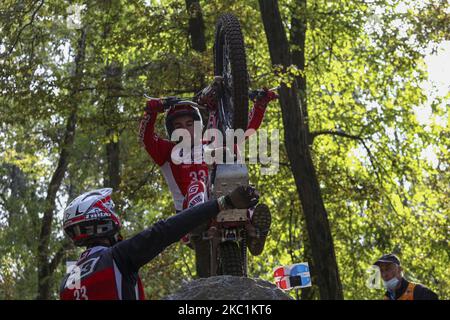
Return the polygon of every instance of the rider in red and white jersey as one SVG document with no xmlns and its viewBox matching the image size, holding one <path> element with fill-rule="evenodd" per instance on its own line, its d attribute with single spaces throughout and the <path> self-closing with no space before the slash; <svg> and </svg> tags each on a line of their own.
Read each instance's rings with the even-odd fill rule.
<svg viewBox="0 0 450 320">
<path fill-rule="evenodd" d="M 205 162 L 177 163 L 172 157 L 172 151 L 177 143 L 161 137 L 155 132 L 155 123 L 159 113 L 164 112 L 163 101 L 158 98 L 147 101 L 146 110 L 140 124 L 139 138 L 149 155 L 160 167 L 174 199 L 175 210 L 178 212 L 183 209 L 206 201 L 208 197 L 206 186 L 208 175 L 208 167 Z M 169 138 L 175 129 L 187 129 L 193 138 L 194 134 L 194 121 L 199 121 L 203 128 L 202 117 L 197 107 L 189 105 L 173 106 L 166 112 L 165 125 Z M 249 244 L 250 253 L 258 256 L 263 250 L 267 233 L 270 228 L 271 220 L 269 208 L 264 204 L 260 204 L 254 210 L 250 210 L 252 224 L 257 232 L 250 233 Z M 265 89 L 265 94 L 261 97 L 257 98 L 252 109 L 249 114 L 249 118 L 247 130 L 252 129 L 256 131 L 261 125 L 268 103 L 278 97 L 273 91 Z"/>
</svg>

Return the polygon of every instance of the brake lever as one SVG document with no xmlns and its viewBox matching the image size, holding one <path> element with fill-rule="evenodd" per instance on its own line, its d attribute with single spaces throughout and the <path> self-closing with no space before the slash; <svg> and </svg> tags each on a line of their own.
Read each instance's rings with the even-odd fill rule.
<svg viewBox="0 0 450 320">
<path fill-rule="evenodd" d="M 263 90 L 257 89 L 249 91 L 249 92 L 248 96 L 250 100 L 254 101 L 258 98 L 263 98 L 266 94 L 267 93 Z"/>
<path fill-rule="evenodd" d="M 248 95 L 250 100 L 254 101 L 257 98 L 261 98 L 265 96 L 267 92 L 261 89 L 256 89 L 254 90 L 250 90 Z M 275 91 L 280 89 L 281 87 L 282 86 L 278 86 L 267 90 L 270 91 Z"/>
<path fill-rule="evenodd" d="M 179 98 L 174 96 L 168 96 L 170 97 L 165 97 L 161 99 L 164 107 L 166 109 L 171 107 L 175 105 L 179 102 L 183 100 Z"/>
</svg>

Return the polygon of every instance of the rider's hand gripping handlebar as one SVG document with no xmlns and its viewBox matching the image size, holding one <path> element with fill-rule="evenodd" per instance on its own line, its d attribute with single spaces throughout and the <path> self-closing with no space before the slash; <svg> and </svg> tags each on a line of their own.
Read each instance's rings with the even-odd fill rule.
<svg viewBox="0 0 450 320">
<path fill-rule="evenodd" d="M 280 86 L 269 89 L 265 88 L 261 89 L 250 90 L 248 94 L 250 100 L 255 101 L 265 98 L 267 96 L 268 92 L 274 92 L 279 89 L 280 89 Z M 277 95 L 276 96 L 277 98 Z"/>
</svg>

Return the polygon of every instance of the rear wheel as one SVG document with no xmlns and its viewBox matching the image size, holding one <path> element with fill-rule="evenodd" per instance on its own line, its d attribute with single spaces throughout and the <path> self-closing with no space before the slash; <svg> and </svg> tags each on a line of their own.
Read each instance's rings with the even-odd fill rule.
<svg viewBox="0 0 450 320">
<path fill-rule="evenodd" d="M 243 37 L 240 25 L 238 20 L 233 14 L 225 14 L 220 17 L 216 26 L 214 53 L 215 75 L 222 76 L 224 79 L 223 91 L 220 95 L 219 104 L 219 121 L 220 129 L 225 133 L 226 129 L 247 129 L 248 113 L 248 77 L 245 50 Z"/>
</svg>

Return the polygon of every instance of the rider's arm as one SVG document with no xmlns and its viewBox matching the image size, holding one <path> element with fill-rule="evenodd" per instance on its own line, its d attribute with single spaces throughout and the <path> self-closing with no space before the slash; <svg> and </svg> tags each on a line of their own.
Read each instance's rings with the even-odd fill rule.
<svg viewBox="0 0 450 320">
<path fill-rule="evenodd" d="M 219 213 L 219 209 L 217 200 L 212 200 L 203 204 L 192 207 L 173 216 L 165 220 L 158 221 L 154 225 L 131 238 L 118 243 L 112 249 L 114 260 L 123 274 L 135 272 L 141 267 L 147 263 L 164 250 L 168 246 L 173 243 L 178 241 L 183 236 L 191 231 L 196 227 L 214 217 Z"/>
<path fill-rule="evenodd" d="M 263 120 L 265 114 L 266 108 L 266 107 L 261 105 L 256 102 L 255 103 L 252 109 L 249 114 L 247 130 L 253 129 L 254 131 L 258 130 Z"/>
<path fill-rule="evenodd" d="M 139 134 L 139 140 L 144 146 L 146 150 L 155 162 L 157 164 L 160 166 L 164 164 L 170 156 L 171 151 L 173 147 L 173 143 L 167 140 L 160 137 L 155 133 L 154 128 L 158 113 L 155 111 L 145 111 L 144 115 L 140 123 Z"/>
<path fill-rule="evenodd" d="M 254 131 L 258 130 L 261 124 L 265 114 L 268 103 L 273 100 L 277 98 L 275 92 L 264 89 L 266 92 L 265 96 L 256 100 L 252 109 L 249 114 L 246 138 L 251 135 Z"/>
</svg>

